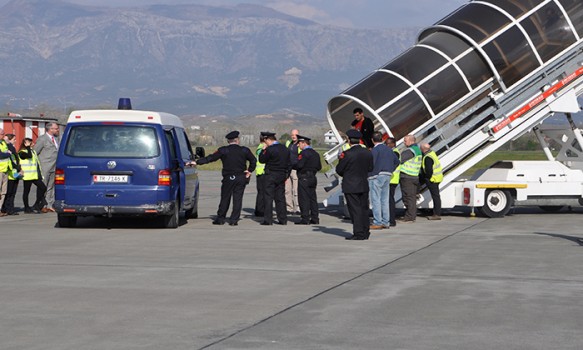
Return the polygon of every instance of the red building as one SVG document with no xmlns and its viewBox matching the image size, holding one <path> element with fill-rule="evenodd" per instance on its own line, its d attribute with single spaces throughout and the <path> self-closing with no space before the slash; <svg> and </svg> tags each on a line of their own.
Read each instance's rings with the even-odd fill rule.
<svg viewBox="0 0 583 350">
<path fill-rule="evenodd" d="M 15 144 L 16 148 L 18 149 L 22 141 L 25 137 L 31 138 L 35 143 L 37 138 L 45 133 L 45 124 L 49 122 L 57 122 L 57 118 L 47 118 L 43 116 L 37 118 L 31 117 L 24 117 L 18 114 L 13 113 L 9 113 L 5 116 L 0 116 L 0 127 L 4 130 L 6 134 L 15 134 L 17 141 Z"/>
</svg>

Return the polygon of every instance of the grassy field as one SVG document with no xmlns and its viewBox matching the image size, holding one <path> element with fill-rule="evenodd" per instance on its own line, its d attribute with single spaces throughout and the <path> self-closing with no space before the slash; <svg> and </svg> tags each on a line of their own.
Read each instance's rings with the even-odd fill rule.
<svg viewBox="0 0 583 350">
<path fill-rule="evenodd" d="M 477 164 L 466 172 L 465 175 L 470 175 L 474 173 L 479 169 L 486 168 L 497 161 L 504 160 L 546 160 L 546 156 L 542 150 L 540 151 L 496 151 Z M 220 161 L 199 166 L 199 170 L 213 170 L 217 171 L 222 169 L 222 165 Z M 322 165 L 323 167 L 322 172 L 328 171 L 331 167 L 323 160 L 323 154 L 329 150 L 326 149 L 316 149 L 321 156 Z M 216 151 L 217 147 L 205 147 L 206 154 L 209 155 Z M 254 152 L 256 147 L 249 147 Z"/>
</svg>

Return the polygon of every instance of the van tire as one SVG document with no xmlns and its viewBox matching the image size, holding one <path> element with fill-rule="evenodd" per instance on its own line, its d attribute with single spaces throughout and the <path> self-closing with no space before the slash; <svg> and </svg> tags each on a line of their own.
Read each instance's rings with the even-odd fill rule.
<svg viewBox="0 0 583 350">
<path fill-rule="evenodd" d="M 500 218 L 505 216 L 510 210 L 514 203 L 514 199 L 509 191 L 496 189 L 486 191 L 485 197 L 484 206 L 480 208 L 481 213 L 486 217 L 495 218 Z"/>
<path fill-rule="evenodd" d="M 166 216 L 163 217 L 163 226 L 166 228 L 171 228 L 173 229 L 178 227 L 179 225 L 180 213 L 179 203 L 176 199 L 174 206 L 173 214 Z"/>
<path fill-rule="evenodd" d="M 77 218 L 76 216 L 70 216 L 58 214 L 58 223 L 59 227 L 64 228 L 71 228 L 76 226 Z"/>
</svg>

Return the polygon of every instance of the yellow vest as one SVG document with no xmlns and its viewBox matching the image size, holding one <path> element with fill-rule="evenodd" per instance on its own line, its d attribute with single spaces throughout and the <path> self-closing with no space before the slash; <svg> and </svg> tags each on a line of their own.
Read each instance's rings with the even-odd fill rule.
<svg viewBox="0 0 583 350">
<path fill-rule="evenodd" d="M 420 150 L 417 145 L 413 145 L 407 149 L 411 150 L 415 156 L 411 159 L 402 164 L 400 171 L 405 174 L 415 177 L 419 176 L 421 168 L 422 162 L 422 155 Z"/>
<path fill-rule="evenodd" d="M 10 157 L 4 159 L 0 159 L 0 173 L 7 173 L 11 175 L 12 171 L 12 162 Z M 8 147 L 5 141 L 4 140 L 0 140 L 0 152 L 4 153 L 8 152 Z"/>
<path fill-rule="evenodd" d="M 393 173 L 390 182 L 390 184 L 399 184 L 400 176 L 400 171 L 401 165 L 399 164 Z M 395 147 L 393 150 L 393 151 L 397 156 L 400 162 L 400 151 Z"/>
<path fill-rule="evenodd" d="M 426 157 L 430 157 L 433 161 L 433 174 L 430 180 L 430 182 L 435 183 L 439 183 L 443 181 L 443 172 L 442 167 L 438 158 L 435 152 L 431 151 L 429 152 L 423 156 L 422 164 L 422 168 L 425 169 L 425 161 Z"/>
<path fill-rule="evenodd" d="M 22 179 L 25 181 L 38 180 L 38 169 L 37 171 L 38 158 L 36 153 L 32 148 L 31 150 L 32 154 L 32 158 L 24 159 L 21 158 L 20 161 L 21 168 L 24 174 Z M 23 151 L 28 153 L 28 150 L 23 150 Z"/>
<path fill-rule="evenodd" d="M 256 172 L 256 176 L 259 176 L 264 174 L 265 172 L 265 164 L 260 162 L 257 160 L 255 172 Z M 260 144 L 259 144 L 256 150 L 256 151 L 255 155 L 258 160 L 259 156 L 263 151 L 262 145 Z"/>
</svg>

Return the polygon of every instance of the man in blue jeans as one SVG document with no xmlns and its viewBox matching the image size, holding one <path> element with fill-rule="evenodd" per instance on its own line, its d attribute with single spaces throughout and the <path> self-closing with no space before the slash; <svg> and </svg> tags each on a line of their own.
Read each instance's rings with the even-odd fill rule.
<svg viewBox="0 0 583 350">
<path fill-rule="evenodd" d="M 373 212 L 373 225 L 370 226 L 370 229 L 376 230 L 390 227 L 390 217 L 389 198 L 390 182 L 392 174 L 400 163 L 395 153 L 388 147 L 384 144 L 381 132 L 374 132 L 372 138 L 374 146 L 371 150 L 374 166 L 373 171 L 368 174 L 370 196 Z"/>
</svg>

